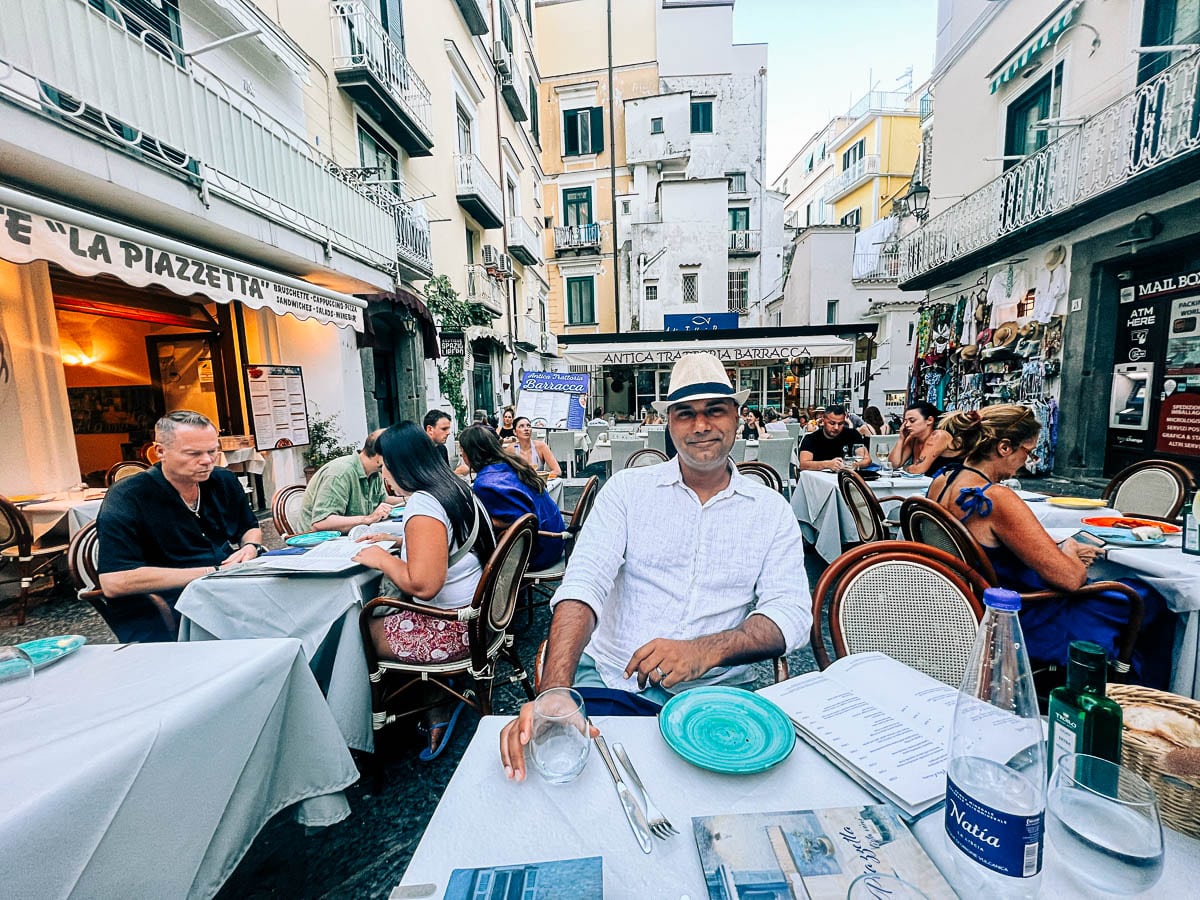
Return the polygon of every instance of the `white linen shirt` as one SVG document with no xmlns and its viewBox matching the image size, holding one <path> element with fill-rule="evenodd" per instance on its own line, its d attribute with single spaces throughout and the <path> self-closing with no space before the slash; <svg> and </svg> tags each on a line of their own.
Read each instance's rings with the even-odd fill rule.
<svg viewBox="0 0 1200 900">
<path fill-rule="evenodd" d="M 626 679 L 623 671 L 636 650 L 654 638 L 688 640 L 737 627 L 751 614 L 765 615 L 781 630 L 788 652 L 807 644 L 812 620 L 811 597 L 804 565 L 801 535 L 795 515 L 783 496 L 733 470 L 729 486 L 701 506 L 698 496 L 683 483 L 677 459 L 656 465 L 621 470 L 604 485 L 581 533 L 552 606 L 566 599 L 582 601 L 594 611 L 598 623 L 584 652 L 594 659 L 598 673 L 608 687 L 637 692 L 636 676 Z M 702 684 L 748 682 L 752 677 L 748 666 L 714 668 L 697 680 L 672 686 L 672 694 Z"/>
</svg>

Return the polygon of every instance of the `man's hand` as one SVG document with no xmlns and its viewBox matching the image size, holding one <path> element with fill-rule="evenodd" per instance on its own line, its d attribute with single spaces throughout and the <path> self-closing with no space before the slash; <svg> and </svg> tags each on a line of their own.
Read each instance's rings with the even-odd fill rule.
<svg viewBox="0 0 1200 900">
<path fill-rule="evenodd" d="M 392 557 L 390 553 L 377 545 L 371 545 L 364 548 L 353 557 L 353 561 L 370 568 L 382 571 L 386 562 L 390 561 Z"/>
<path fill-rule="evenodd" d="M 374 511 L 364 517 L 364 524 L 374 524 L 390 517 L 392 509 L 392 505 L 383 501 L 376 507 Z"/>
<path fill-rule="evenodd" d="M 500 734 L 500 754 L 507 778 L 519 782 L 525 780 L 525 747 L 532 737 L 533 711 L 533 702 L 527 702 L 522 706 L 518 716 L 505 725 Z M 590 737 L 594 739 L 600 734 L 600 729 L 590 726 Z"/>
<path fill-rule="evenodd" d="M 644 689 L 648 683 L 660 685 L 665 688 L 694 680 L 710 670 L 715 664 L 708 659 L 697 641 L 656 638 L 636 650 L 625 670 L 626 678 L 636 675 L 639 689 Z"/>
<path fill-rule="evenodd" d="M 258 554 L 258 547 L 248 544 L 242 546 L 222 562 L 220 569 L 228 568 L 257 558 Z"/>
<path fill-rule="evenodd" d="M 377 532 L 375 533 L 365 534 L 355 540 L 361 543 L 373 543 L 383 541 L 387 541 L 394 542 L 397 549 L 403 541 L 403 536 L 387 532 Z"/>
</svg>

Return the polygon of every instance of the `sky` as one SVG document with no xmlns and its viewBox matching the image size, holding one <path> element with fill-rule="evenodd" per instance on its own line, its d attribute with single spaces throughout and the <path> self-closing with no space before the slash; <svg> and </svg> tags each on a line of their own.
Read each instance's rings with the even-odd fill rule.
<svg viewBox="0 0 1200 900">
<path fill-rule="evenodd" d="M 914 88 L 929 76 L 933 62 L 937 0 L 737 0 L 734 9 L 734 39 L 736 43 L 768 43 L 767 180 L 771 184 L 804 142 L 836 114 L 843 113 L 870 89 L 887 91 L 903 89 L 905 70 L 912 65 Z"/>
</svg>

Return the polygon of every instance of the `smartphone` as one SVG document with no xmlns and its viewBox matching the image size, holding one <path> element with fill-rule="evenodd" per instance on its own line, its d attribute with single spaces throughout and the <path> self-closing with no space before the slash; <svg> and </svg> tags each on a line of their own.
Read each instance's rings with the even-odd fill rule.
<svg viewBox="0 0 1200 900">
<path fill-rule="evenodd" d="M 1107 542 L 1103 539 L 1094 534 L 1084 531 L 1080 531 L 1073 535 L 1072 539 L 1080 543 L 1097 548 L 1103 548 L 1107 546 Z"/>
</svg>

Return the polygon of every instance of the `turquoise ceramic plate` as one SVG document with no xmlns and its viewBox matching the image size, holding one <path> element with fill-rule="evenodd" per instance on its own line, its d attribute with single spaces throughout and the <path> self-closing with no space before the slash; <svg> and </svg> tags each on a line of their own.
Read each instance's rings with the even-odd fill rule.
<svg viewBox="0 0 1200 900">
<path fill-rule="evenodd" d="M 405 506 L 393 506 L 389 514 L 389 517 L 394 520 L 403 519 L 405 514 Z"/>
<path fill-rule="evenodd" d="M 1105 528 L 1097 526 L 1083 525 L 1080 530 L 1094 535 L 1100 538 L 1110 545 L 1121 547 L 1140 547 L 1144 548 L 1162 546 L 1166 544 L 1165 536 L 1150 540 L 1137 540 L 1128 529 Z"/>
<path fill-rule="evenodd" d="M 54 662 L 76 651 L 87 642 L 87 637 L 80 635 L 62 635 L 28 641 L 17 645 L 30 657 L 33 663 L 35 670 Z"/>
<path fill-rule="evenodd" d="M 706 770 L 730 774 L 751 774 L 766 771 L 785 759 L 794 748 L 795 734 L 792 723 L 778 706 L 749 691 L 734 688 L 716 686 L 695 688 L 673 697 L 663 708 L 659 715 L 660 730 L 667 744 L 686 761 Z"/>
<path fill-rule="evenodd" d="M 285 542 L 287 545 L 295 547 L 309 547 L 314 546 L 328 540 L 343 537 L 341 533 L 337 531 L 317 531 L 298 535 L 288 538 Z"/>
</svg>

